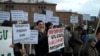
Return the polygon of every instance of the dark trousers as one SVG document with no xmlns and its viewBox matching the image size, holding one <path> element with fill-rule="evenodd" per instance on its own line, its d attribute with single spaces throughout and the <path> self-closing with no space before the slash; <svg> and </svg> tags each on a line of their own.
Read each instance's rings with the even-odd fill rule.
<svg viewBox="0 0 100 56">
<path fill-rule="evenodd" d="M 47 56 L 61 56 L 61 53 L 59 52 L 53 52 L 46 55 Z"/>
<path fill-rule="evenodd" d="M 78 56 L 78 53 L 72 55 L 77 56 Z"/>
<path fill-rule="evenodd" d="M 64 53 L 63 56 L 72 56 L 72 53 Z"/>
</svg>

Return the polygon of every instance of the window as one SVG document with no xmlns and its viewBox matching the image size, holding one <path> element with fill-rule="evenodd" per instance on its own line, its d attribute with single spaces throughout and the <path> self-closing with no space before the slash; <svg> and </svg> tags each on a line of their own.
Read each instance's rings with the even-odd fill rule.
<svg viewBox="0 0 100 56">
<path fill-rule="evenodd" d="M 39 9 L 46 9 L 46 7 L 44 6 L 38 6 Z"/>
</svg>

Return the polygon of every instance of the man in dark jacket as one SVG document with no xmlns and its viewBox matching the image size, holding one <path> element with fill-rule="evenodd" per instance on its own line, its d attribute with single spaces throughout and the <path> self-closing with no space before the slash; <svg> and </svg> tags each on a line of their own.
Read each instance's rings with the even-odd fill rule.
<svg viewBox="0 0 100 56">
<path fill-rule="evenodd" d="M 46 55 L 48 46 L 47 43 L 48 45 L 47 38 L 45 31 L 45 25 L 41 20 L 37 22 L 37 25 L 35 29 L 39 30 L 38 31 L 38 44 L 35 45 L 35 48 L 36 56 L 42 56 Z"/>
</svg>

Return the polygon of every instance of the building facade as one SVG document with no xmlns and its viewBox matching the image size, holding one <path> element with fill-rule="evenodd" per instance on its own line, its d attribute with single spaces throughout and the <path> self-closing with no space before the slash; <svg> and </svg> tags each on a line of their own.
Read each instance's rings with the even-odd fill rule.
<svg viewBox="0 0 100 56">
<path fill-rule="evenodd" d="M 53 14 L 55 17 L 56 13 L 56 4 L 49 3 L 45 2 L 33 3 L 17 3 L 8 1 L 6 2 L 0 2 L 0 10 L 3 11 L 17 10 L 22 10 L 26 12 L 28 12 L 29 16 L 28 17 L 28 22 L 32 25 L 34 22 L 33 18 L 34 18 L 33 14 L 36 13 L 42 13 L 43 9 L 45 12 L 45 10 L 49 10 L 53 11 Z"/>
<path fill-rule="evenodd" d="M 75 12 L 63 11 L 58 11 L 57 10 L 56 15 L 60 17 L 60 21 L 64 23 L 65 24 L 70 24 L 70 16 L 75 15 L 73 16 L 78 16 L 78 23 L 77 24 L 79 24 L 79 23 L 82 24 L 83 23 L 82 16 L 82 15 Z"/>
<path fill-rule="evenodd" d="M 49 3 L 42 1 L 43 2 L 33 3 L 19 3 L 8 1 L 4 2 L 0 2 L 0 10 L 3 11 L 17 10 L 22 10 L 26 12 L 28 12 L 29 16 L 28 14 L 28 21 L 31 25 L 31 27 L 34 23 L 34 18 L 33 14 L 36 13 L 43 13 L 43 11 L 48 10 L 54 11 L 53 12 L 53 16 L 57 16 L 61 19 L 58 20 L 62 23 L 66 24 L 70 24 L 70 16 L 74 15 L 77 16 L 78 16 L 78 23 L 76 24 L 83 24 L 82 15 L 75 12 L 65 11 L 56 11 L 56 5 L 58 4 Z"/>
</svg>

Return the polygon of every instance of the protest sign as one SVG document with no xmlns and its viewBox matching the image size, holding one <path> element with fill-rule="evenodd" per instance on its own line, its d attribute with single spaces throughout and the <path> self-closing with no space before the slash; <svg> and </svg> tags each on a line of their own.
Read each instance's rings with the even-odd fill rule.
<svg viewBox="0 0 100 56">
<path fill-rule="evenodd" d="M 10 46 L 12 43 L 12 28 L 10 27 L 4 27 L 0 26 L 0 56 L 14 56 L 13 52 L 13 48 L 10 47 Z"/>
<path fill-rule="evenodd" d="M 48 18 L 47 21 L 48 22 L 50 22 L 54 25 L 59 25 L 59 17 L 50 17 L 52 18 Z"/>
<path fill-rule="evenodd" d="M 30 36 L 30 25 L 28 24 L 14 24 L 13 27 L 13 38 L 14 36 L 13 40 L 14 38 L 14 43 L 17 43 L 22 41 L 23 40 L 27 40 Z"/>
<path fill-rule="evenodd" d="M 46 10 L 46 22 L 48 22 L 48 21 L 52 16 L 53 18 L 53 11 L 49 10 Z"/>
<path fill-rule="evenodd" d="M 53 52 L 60 49 L 64 47 L 64 28 L 57 28 L 53 29 L 50 29 L 48 32 L 48 39 L 49 49 L 49 53 Z"/>
<path fill-rule="evenodd" d="M 91 14 L 83 14 L 83 20 L 91 20 L 90 15 Z"/>
<path fill-rule="evenodd" d="M 24 18 L 27 22 L 28 20 L 28 12 L 24 12 Z"/>
<path fill-rule="evenodd" d="M 26 40 L 24 41 L 26 45 L 27 44 L 38 44 L 38 30 L 30 30 L 30 37 Z"/>
<path fill-rule="evenodd" d="M 41 21 L 45 22 L 46 16 L 44 14 L 34 13 L 34 22 L 37 22 L 39 20 L 43 20 Z"/>
<path fill-rule="evenodd" d="M 10 20 L 10 12 L 0 11 L 0 23 L 3 23 L 4 20 Z"/>
<path fill-rule="evenodd" d="M 11 10 L 11 15 L 12 21 L 18 21 L 22 20 L 23 21 L 27 21 L 28 19 L 23 16 L 25 16 L 25 12 L 21 10 Z"/>
<path fill-rule="evenodd" d="M 78 16 L 71 16 L 70 19 L 70 23 L 78 23 Z"/>
</svg>

